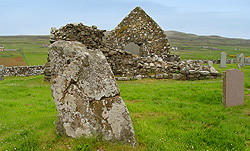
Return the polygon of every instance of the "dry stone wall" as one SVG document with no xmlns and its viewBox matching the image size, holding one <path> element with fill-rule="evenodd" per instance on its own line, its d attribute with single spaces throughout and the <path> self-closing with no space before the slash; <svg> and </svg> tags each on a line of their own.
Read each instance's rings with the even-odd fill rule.
<svg viewBox="0 0 250 151">
<path fill-rule="evenodd" d="M 136 57 L 131 53 L 120 50 L 115 50 L 103 49 L 102 51 L 107 59 L 115 75 L 117 80 L 127 80 L 134 79 L 149 78 L 164 79 L 187 80 L 198 79 L 200 80 L 205 78 L 210 79 L 220 78 L 221 74 L 215 70 L 215 68 L 206 65 L 202 65 L 203 61 L 183 61 L 165 62 L 162 58 L 140 57 Z"/>
<path fill-rule="evenodd" d="M 100 30 L 95 26 L 94 25 L 90 27 L 91 26 L 86 26 L 81 23 L 73 23 L 75 24 L 70 23 L 57 29 L 54 27 L 51 28 L 50 35 L 50 42 L 53 43 L 56 41 L 60 40 L 71 41 L 78 41 L 85 45 L 88 49 L 98 49 L 104 47 L 103 38 L 105 30 Z"/>
<path fill-rule="evenodd" d="M 29 76 L 42 75 L 44 72 L 44 65 L 39 65 L 35 66 L 22 66 L 6 67 L 4 68 L 3 71 L 4 76 Z"/>
<path fill-rule="evenodd" d="M 208 61 L 212 61 L 214 65 L 215 64 L 220 64 L 220 59 L 216 60 L 215 59 L 213 60 L 200 60 L 203 61 L 204 64 L 208 64 Z M 229 64 L 236 63 L 236 59 L 226 59 L 226 64 Z"/>
</svg>

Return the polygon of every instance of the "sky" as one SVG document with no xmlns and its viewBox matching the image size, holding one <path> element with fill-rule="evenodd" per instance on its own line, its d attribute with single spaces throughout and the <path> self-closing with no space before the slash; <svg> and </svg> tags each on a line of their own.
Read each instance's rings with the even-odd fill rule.
<svg viewBox="0 0 250 151">
<path fill-rule="evenodd" d="M 250 0 L 0 0 L 0 36 L 5 35 L 49 35 L 50 29 L 52 27 L 58 28 L 69 23 L 77 23 L 82 22 L 83 24 L 88 26 L 95 25 L 100 29 L 110 30 L 114 29 L 131 10 L 138 6 L 144 9 L 146 13 L 154 19 L 165 31 L 172 30 L 200 35 L 216 35 L 224 37 L 250 39 Z"/>
</svg>

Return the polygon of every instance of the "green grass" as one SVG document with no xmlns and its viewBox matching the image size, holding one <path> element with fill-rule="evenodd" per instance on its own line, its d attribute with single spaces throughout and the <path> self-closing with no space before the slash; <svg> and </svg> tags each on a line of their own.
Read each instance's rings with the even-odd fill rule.
<svg viewBox="0 0 250 151">
<path fill-rule="evenodd" d="M 15 49 L 19 50 L 19 49 L 23 50 L 26 57 L 30 65 L 41 65 L 45 64 L 47 60 L 48 48 L 42 48 L 42 44 L 49 44 L 49 36 L 0 36 L 0 43 L 3 44 L 4 44 L 5 49 Z M 1 54 L 1 51 L 0 53 Z M 1 59 L 1 56 L 0 57 Z"/>
<path fill-rule="evenodd" d="M 50 90 L 50 84 L 43 81 L 43 76 L 23 77 L 6 77 L 4 81 L 0 81 L 0 150 L 38 150 L 95 150 L 99 149 L 108 150 L 250 150 L 250 120 L 249 116 L 250 110 L 250 65 L 240 70 L 244 71 L 245 81 L 245 105 L 231 108 L 225 108 L 222 104 L 222 79 L 189 81 L 160 80 L 146 79 L 135 81 L 118 81 L 118 83 L 123 99 L 127 106 L 132 119 L 138 144 L 135 148 L 117 143 L 111 143 L 92 138 L 92 139 L 81 138 L 79 139 L 73 139 L 57 135 L 54 122 L 57 118 L 57 113 Z M 215 65 L 216 69 L 221 73 L 226 70 Z M 236 64 L 228 65 L 227 69 L 231 68 L 236 68 Z"/>
</svg>

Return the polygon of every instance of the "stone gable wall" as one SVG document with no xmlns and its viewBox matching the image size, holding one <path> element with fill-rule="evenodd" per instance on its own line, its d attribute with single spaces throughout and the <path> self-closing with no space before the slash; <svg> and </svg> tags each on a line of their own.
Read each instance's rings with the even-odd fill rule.
<svg viewBox="0 0 250 151">
<path fill-rule="evenodd" d="M 170 53 L 170 45 L 163 30 L 161 28 L 151 17 L 147 15 L 143 9 L 139 7 L 136 7 L 135 9 L 131 11 L 129 15 L 125 17 L 117 27 L 109 33 L 106 39 L 107 47 L 110 49 L 119 49 L 124 50 L 124 47 L 131 42 L 133 42 L 139 46 L 141 47 L 140 54 L 140 56 L 145 57 L 150 56 L 152 57 L 156 55 L 158 56 L 169 55 Z"/>
</svg>

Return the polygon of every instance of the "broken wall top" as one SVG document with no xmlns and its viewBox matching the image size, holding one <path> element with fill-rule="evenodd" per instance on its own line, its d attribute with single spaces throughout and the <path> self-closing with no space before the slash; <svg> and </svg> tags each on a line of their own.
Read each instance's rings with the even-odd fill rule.
<svg viewBox="0 0 250 151">
<path fill-rule="evenodd" d="M 110 32 L 106 39 L 107 46 L 113 49 L 123 49 L 124 51 L 124 47 L 131 42 L 133 42 L 137 44 L 141 47 L 141 56 L 152 56 L 156 55 L 160 56 L 163 55 L 167 55 L 171 52 L 169 50 L 170 46 L 165 34 L 161 27 L 149 16 L 146 13 L 142 8 L 138 7 L 135 8 L 135 9 L 131 11 L 129 15 L 127 15 L 115 29 Z"/>
<path fill-rule="evenodd" d="M 95 26 L 94 25 L 90 27 L 90 26 L 83 25 L 82 23 L 70 23 L 57 29 L 54 27 L 52 27 L 50 33 L 51 33 L 50 38 L 50 42 L 53 43 L 56 41 L 60 40 L 71 41 L 78 41 L 85 45 L 88 49 L 96 49 L 103 48 L 104 46 L 103 39 L 105 30 L 100 30 Z"/>
</svg>

